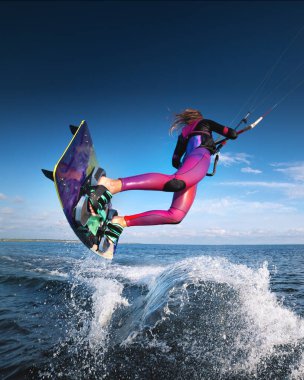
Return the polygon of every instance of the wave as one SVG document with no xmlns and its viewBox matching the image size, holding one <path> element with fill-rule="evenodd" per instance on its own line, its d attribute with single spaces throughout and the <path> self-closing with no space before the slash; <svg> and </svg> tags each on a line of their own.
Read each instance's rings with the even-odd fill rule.
<svg viewBox="0 0 304 380">
<path fill-rule="evenodd" d="M 44 288 L 50 289 L 57 288 L 61 288 L 66 285 L 66 280 L 61 278 L 58 276 L 42 276 L 22 275 L 14 275 L 9 274 L 5 275 L 0 275 L 0 284 L 11 285 L 18 285 L 24 287 L 30 287 L 37 290 L 37 289 Z"/>
<path fill-rule="evenodd" d="M 81 368 L 90 368 L 90 375 L 102 378 L 155 378 L 212 379 L 287 378 L 294 379 L 304 377 L 304 321 L 291 310 L 285 308 L 270 290 L 270 277 L 266 262 L 260 269 L 253 269 L 243 265 L 230 263 L 226 258 L 204 257 L 187 259 L 170 266 L 123 267 L 115 264 L 109 265 L 90 259 L 83 262 L 75 272 L 76 280 L 87 284 L 92 291 L 90 311 L 82 309 L 76 302 L 73 306 L 80 322 L 78 329 L 70 328 L 68 340 L 62 343 L 55 355 L 70 359 L 69 378 L 81 378 L 87 373 Z"/>
</svg>

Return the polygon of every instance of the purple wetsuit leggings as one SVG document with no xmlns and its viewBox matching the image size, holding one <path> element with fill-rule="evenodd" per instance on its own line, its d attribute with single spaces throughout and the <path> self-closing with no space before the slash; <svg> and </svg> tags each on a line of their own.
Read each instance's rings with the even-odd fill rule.
<svg viewBox="0 0 304 380">
<path fill-rule="evenodd" d="M 175 174 L 169 175 L 158 173 L 150 173 L 123 178 L 119 178 L 122 182 L 122 191 L 135 190 L 151 190 L 162 191 L 166 183 L 171 180 L 175 179 L 184 181 L 186 187 L 182 190 L 175 192 L 173 198 L 172 204 L 168 210 L 156 210 L 148 211 L 138 214 L 125 216 L 127 226 L 140 226 L 149 225 L 172 224 L 176 224 L 180 222 L 188 212 L 194 201 L 198 182 L 204 178 L 208 170 L 210 162 L 210 152 L 202 147 L 198 147 L 186 156 L 182 165 Z"/>
</svg>

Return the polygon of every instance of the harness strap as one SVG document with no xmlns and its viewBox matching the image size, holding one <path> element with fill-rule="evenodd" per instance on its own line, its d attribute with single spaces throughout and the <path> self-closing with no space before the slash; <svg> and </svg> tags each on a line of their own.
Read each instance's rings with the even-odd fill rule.
<svg viewBox="0 0 304 380">
<path fill-rule="evenodd" d="M 214 175 L 216 172 L 217 164 L 219 160 L 219 156 L 220 155 L 216 154 L 213 166 L 213 170 L 212 173 L 207 173 L 206 176 L 214 176 Z"/>
<path fill-rule="evenodd" d="M 189 133 L 187 137 L 187 138 L 197 135 L 204 135 L 211 136 L 211 134 L 209 132 L 205 131 L 193 131 Z"/>
</svg>

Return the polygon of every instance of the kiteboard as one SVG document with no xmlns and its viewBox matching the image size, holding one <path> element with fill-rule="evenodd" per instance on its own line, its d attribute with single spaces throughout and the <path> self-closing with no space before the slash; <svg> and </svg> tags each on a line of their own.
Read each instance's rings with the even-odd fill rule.
<svg viewBox="0 0 304 380">
<path fill-rule="evenodd" d="M 99 167 L 94 148 L 92 139 L 86 122 L 82 121 L 79 126 L 69 126 L 73 136 L 67 147 L 55 166 L 53 171 L 42 169 L 43 174 L 54 182 L 58 197 L 62 208 L 68 222 L 75 234 L 84 245 L 95 253 L 107 258 L 104 254 L 108 247 L 105 235 L 107 224 L 118 212 L 112 208 L 111 202 L 106 203 L 98 213 L 93 216 L 90 212 L 88 202 L 89 202 L 90 192 L 92 187 L 98 188 L 98 181 L 101 176 L 106 175 L 105 171 Z"/>
</svg>

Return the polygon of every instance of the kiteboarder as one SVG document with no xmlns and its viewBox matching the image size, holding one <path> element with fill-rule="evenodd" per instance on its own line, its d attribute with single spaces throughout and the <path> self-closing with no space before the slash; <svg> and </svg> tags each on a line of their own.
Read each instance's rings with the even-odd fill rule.
<svg viewBox="0 0 304 380">
<path fill-rule="evenodd" d="M 122 232 L 125 227 L 170 224 L 176 224 L 182 221 L 191 207 L 195 198 L 198 183 L 204 178 L 207 173 L 209 167 L 211 155 L 216 152 L 216 145 L 212 136 L 213 131 L 229 139 L 237 139 L 237 133 L 234 129 L 224 126 L 214 121 L 204 118 L 200 111 L 193 109 L 185 109 L 184 111 L 176 115 L 173 123 L 170 129 L 170 133 L 177 130 L 181 130 L 177 142 L 172 159 L 172 166 L 178 170 L 173 174 L 149 173 L 116 179 L 112 179 L 105 176 L 101 177 L 98 184 L 105 187 L 105 192 L 99 199 L 101 208 L 110 201 L 113 195 L 123 191 L 134 190 L 152 190 L 170 192 L 174 192 L 172 203 L 168 210 L 153 210 L 133 215 L 119 216 L 114 216 L 112 220 L 108 223 L 105 234 L 109 244 L 108 250 L 114 251 L 117 245 L 118 240 Z M 94 216 L 97 211 L 89 204 L 90 211 Z"/>
</svg>

